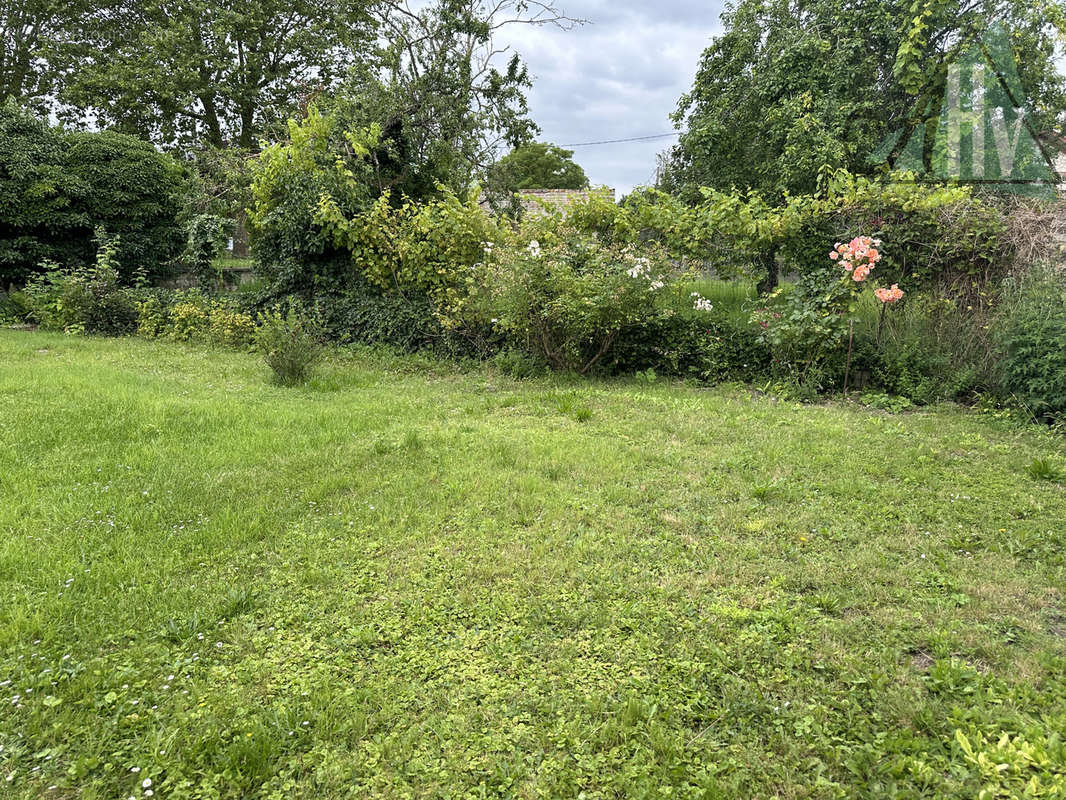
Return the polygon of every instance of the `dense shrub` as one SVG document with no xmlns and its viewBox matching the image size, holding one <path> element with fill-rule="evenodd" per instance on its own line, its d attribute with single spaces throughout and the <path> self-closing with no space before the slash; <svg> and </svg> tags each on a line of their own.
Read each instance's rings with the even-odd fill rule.
<svg viewBox="0 0 1066 800">
<path fill-rule="evenodd" d="M 352 217 L 368 211 L 375 198 L 369 188 L 369 164 L 357 154 L 369 152 L 362 143 L 356 155 L 349 155 L 351 147 L 330 117 L 322 116 L 313 105 L 303 121 L 289 121 L 289 138 L 266 148 L 253 163 L 251 193 L 253 199 L 249 217 L 252 235 L 252 251 L 259 272 L 266 278 L 277 295 L 342 291 L 353 266 L 353 257 L 379 259 L 363 248 L 357 255 L 334 239 L 318 220 L 320 199 L 327 197 L 343 218 Z"/>
<path fill-rule="evenodd" d="M 0 109 L 0 285 L 20 285 L 41 269 L 39 264 L 48 261 L 70 267 L 90 265 L 95 257 L 94 232 L 101 227 L 118 240 L 114 261 L 120 283 L 128 285 L 139 270 L 151 278 L 163 274 L 182 248 L 182 233 L 176 221 L 183 182 L 181 170 L 172 159 L 156 151 L 150 144 L 116 133 L 65 133 L 9 105 Z"/>
<path fill-rule="evenodd" d="M 197 290 L 180 291 L 152 290 L 138 304 L 137 332 L 147 338 L 159 338 L 185 342 L 201 342 L 239 349 L 247 349 L 253 344 L 256 328 L 256 316 L 249 310 L 243 307 L 234 295 L 210 297 Z"/>
<path fill-rule="evenodd" d="M 101 239 L 95 263 L 87 267 L 62 268 L 54 264 L 46 264 L 46 271 L 32 278 L 26 286 L 24 294 L 27 299 L 28 319 L 40 325 L 43 329 L 71 333 L 93 333 L 109 335 L 122 335 L 133 333 L 137 327 L 137 302 L 131 291 L 120 286 L 115 259 L 118 243 Z"/>
<path fill-rule="evenodd" d="M 718 315 L 665 313 L 624 329 L 620 334 L 604 367 L 610 374 L 629 375 L 650 370 L 657 375 L 687 378 L 710 383 L 731 379 L 746 380 L 769 374 L 770 352 L 759 339 L 753 326 L 748 324 L 736 325 Z"/>
<path fill-rule="evenodd" d="M 1051 419 L 1061 419 L 1066 413 L 1066 278 L 1060 270 L 1036 267 L 1008 283 L 994 328 L 994 335 L 998 347 L 999 365 L 1003 388 L 1025 404 L 1036 416 Z"/>
<path fill-rule="evenodd" d="M 25 292 L 13 292 L 9 293 L 0 291 L 0 325 L 13 325 L 25 322 L 29 314 L 29 308 L 26 302 Z"/>
<path fill-rule="evenodd" d="M 471 358 L 482 359 L 490 356 L 501 347 L 502 339 L 489 325 L 469 320 L 458 326 L 444 326 L 436 315 L 432 303 L 427 297 L 416 294 L 407 296 L 383 292 L 364 282 L 343 295 L 323 295 L 315 298 L 316 307 L 323 321 L 325 332 L 330 339 L 340 342 L 390 346 L 406 352 L 426 352 L 446 358 Z"/>
<path fill-rule="evenodd" d="M 839 172 L 830 179 L 824 198 L 793 198 L 789 201 L 795 210 L 784 229 L 778 252 L 784 271 L 802 276 L 824 267 L 825 242 L 844 241 L 868 231 L 893 245 L 879 266 L 879 274 L 887 283 L 907 283 L 912 291 L 931 290 L 959 295 L 976 294 L 976 289 L 999 279 L 1010 263 L 1005 214 L 996 206 L 973 195 L 969 187 L 944 187 L 921 184 L 904 175 L 882 181 L 874 181 Z"/>
<path fill-rule="evenodd" d="M 181 169 L 171 158 L 159 152 L 150 144 L 126 135 L 106 131 L 99 133 L 74 133 L 67 136 L 66 168 L 78 181 L 82 191 L 72 206 L 90 230 L 94 227 L 102 227 L 120 241 L 115 257 L 121 281 L 128 284 L 138 270 L 152 278 L 166 274 L 169 264 L 182 252 L 184 234 L 177 220 L 183 184 Z M 85 245 L 92 240 L 84 237 L 72 243 L 75 249 L 80 245 L 84 258 L 91 258 L 91 250 Z"/>
<path fill-rule="evenodd" d="M 967 305 L 956 296 L 935 294 L 910 295 L 901 306 L 887 314 L 880 339 L 872 319 L 868 319 L 856 336 L 855 368 L 868 370 L 871 385 L 921 405 L 950 400 L 968 400 L 996 388 L 995 357 L 988 335 L 989 312 Z"/>
<path fill-rule="evenodd" d="M 275 382 L 283 386 L 297 386 L 308 380 L 315 365 L 323 355 L 321 326 L 315 319 L 295 309 L 291 309 L 285 312 L 274 310 L 266 312 L 261 316 L 256 335 L 256 342 L 273 374 Z"/>
<path fill-rule="evenodd" d="M 266 149 L 255 164 L 250 221 L 254 229 L 253 250 L 260 273 L 267 278 L 274 296 L 297 295 L 306 298 L 364 293 L 369 295 L 394 294 L 416 302 L 428 299 L 432 313 L 445 328 L 459 326 L 470 288 L 470 270 L 483 256 L 484 244 L 498 238 L 497 222 L 478 205 L 477 194 L 463 199 L 441 186 L 437 197 L 417 203 L 372 189 L 374 169 L 372 157 L 381 134 L 376 127 L 358 131 L 339 131 L 337 121 L 312 109 L 304 121 L 291 123 L 288 140 Z"/>
<path fill-rule="evenodd" d="M 624 329 L 649 321 L 664 313 L 656 298 L 674 280 L 673 269 L 662 252 L 651 246 L 639 252 L 629 247 L 606 243 L 558 219 L 533 219 L 507 244 L 493 249 L 476 273 L 478 313 L 510 338 L 511 343 L 536 354 L 556 369 L 586 374 L 599 364 Z"/>
<path fill-rule="evenodd" d="M 63 244 L 74 221 L 69 206 L 77 188 L 73 179 L 64 169 L 65 143 L 62 133 L 38 119 L 22 112 L 11 104 L 0 109 L 0 288 L 22 284 L 45 261 L 59 262 L 65 260 Z"/>
</svg>

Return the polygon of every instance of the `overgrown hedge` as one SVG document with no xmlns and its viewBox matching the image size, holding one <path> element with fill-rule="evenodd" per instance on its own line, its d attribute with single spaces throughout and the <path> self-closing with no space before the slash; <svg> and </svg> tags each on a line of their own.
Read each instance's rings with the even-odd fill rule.
<svg viewBox="0 0 1066 800">
<path fill-rule="evenodd" d="M 66 134 L 8 110 L 1 120 L 11 136 L 0 148 L 12 177 L 0 206 L 26 235 L 8 237 L 3 253 L 20 253 L 27 264 L 49 252 L 60 253 L 65 268 L 2 304 L 8 316 L 22 316 L 54 329 L 202 340 L 243 347 L 250 340 L 260 311 L 281 301 L 308 311 L 334 341 L 387 345 L 451 357 L 493 358 L 511 374 L 531 374 L 545 367 L 584 373 L 664 375 L 711 382 L 729 379 L 755 381 L 809 396 L 852 389 L 896 393 L 918 404 L 993 395 L 1014 398 L 1048 419 L 1066 414 L 1062 353 L 1066 348 L 1066 306 L 1058 277 L 1000 295 L 1001 276 L 1015 268 L 1010 216 L 962 187 L 928 187 L 905 179 L 879 183 L 840 172 L 829 177 L 823 193 L 771 206 L 754 194 L 709 192 L 695 208 L 651 190 L 618 205 L 599 195 L 510 225 L 481 210 L 476 195 L 462 198 L 441 188 L 440 196 L 420 203 L 368 191 L 375 131 L 344 132 L 316 112 L 290 127 L 290 139 L 267 149 L 253 169 L 255 252 L 265 288 L 257 303 L 240 305 L 199 294 L 134 293 L 122 287 L 126 268 L 147 265 L 148 253 L 174 255 L 181 244 L 166 193 L 143 197 L 134 189 L 177 178 L 171 164 L 144 145 L 110 134 Z M 861 233 L 885 239 L 870 285 L 901 284 L 904 301 L 882 306 L 852 283 L 831 247 Z M 797 277 L 787 288 L 720 308 L 692 288 L 707 274 L 772 285 L 780 269 Z M 119 241 L 92 270 L 77 272 L 92 256 L 92 244 L 79 238 L 89 215 L 79 211 L 88 185 L 108 187 L 93 207 Z M 219 229 L 205 218 L 206 244 L 216 241 Z M 201 260 L 209 264 L 212 249 L 204 246 Z"/>
<path fill-rule="evenodd" d="M 183 184 L 182 170 L 174 160 L 135 138 L 111 132 L 93 133 L 63 131 L 8 104 L 0 109 L 0 287 L 23 284 L 30 277 L 43 271 L 42 264 L 49 261 L 69 267 L 91 264 L 97 251 L 94 238 L 100 228 L 117 241 L 115 260 L 121 282 L 129 283 L 138 272 L 150 279 L 162 276 L 184 245 L 184 235 L 177 221 Z"/>
</svg>

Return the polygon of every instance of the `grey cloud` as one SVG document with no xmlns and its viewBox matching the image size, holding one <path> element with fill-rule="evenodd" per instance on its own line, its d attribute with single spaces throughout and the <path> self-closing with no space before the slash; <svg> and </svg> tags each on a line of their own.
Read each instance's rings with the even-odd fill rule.
<svg viewBox="0 0 1066 800">
<path fill-rule="evenodd" d="M 571 17 L 588 19 L 591 23 L 568 32 L 549 27 L 514 27 L 505 33 L 505 41 L 521 54 L 535 79 L 529 100 L 533 117 L 543 129 L 542 138 L 558 145 L 659 134 L 674 130 L 669 118 L 682 94 L 690 89 L 700 54 L 720 29 L 721 0 L 707 6 L 670 0 L 651 4 L 634 1 L 564 0 L 563 7 Z M 620 194 L 653 179 L 657 154 L 670 145 L 670 138 L 656 141 L 575 148 L 575 158 L 585 169 L 593 183 L 614 186 Z"/>
</svg>

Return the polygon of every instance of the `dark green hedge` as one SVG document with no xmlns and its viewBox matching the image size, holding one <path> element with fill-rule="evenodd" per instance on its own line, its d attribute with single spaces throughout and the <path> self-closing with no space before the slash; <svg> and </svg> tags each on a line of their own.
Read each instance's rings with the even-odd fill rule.
<svg viewBox="0 0 1066 800">
<path fill-rule="evenodd" d="M 135 138 L 115 133 L 71 133 L 53 127 L 9 104 L 0 108 L 0 286 L 19 285 L 40 270 L 41 261 L 53 261 L 66 268 L 91 263 L 96 253 L 94 234 L 99 227 L 120 238 L 117 258 L 122 278 L 127 281 L 140 269 L 150 278 L 164 274 L 183 246 L 183 233 L 176 219 L 180 207 L 183 184 L 182 170 L 174 160 Z"/>
</svg>

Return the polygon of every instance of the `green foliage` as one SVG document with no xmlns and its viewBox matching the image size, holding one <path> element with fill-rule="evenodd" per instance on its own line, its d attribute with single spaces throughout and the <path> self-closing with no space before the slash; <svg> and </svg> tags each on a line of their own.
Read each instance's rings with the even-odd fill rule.
<svg viewBox="0 0 1066 800">
<path fill-rule="evenodd" d="M 939 114 L 948 65 L 995 21 L 1010 29 L 1021 81 L 1040 120 L 1034 120 L 1035 131 L 1055 127 L 1055 119 L 1066 107 L 1063 77 L 1056 68 L 1058 34 L 1064 5 L 1056 0 L 1035 4 L 1014 0 L 967 3 L 956 0 L 919 0 L 892 5 L 876 0 L 816 0 L 801 6 L 773 0 L 744 0 L 728 7 L 722 18 L 724 30 L 703 53 L 692 89 L 680 99 L 674 119 L 683 130 L 679 143 L 668 155 L 660 184 L 691 202 L 698 201 L 700 187 L 754 189 L 771 198 L 814 192 L 819 171 L 824 166 L 870 173 L 870 157 L 886 135 Z"/>
<path fill-rule="evenodd" d="M 78 37 L 64 49 L 64 55 L 77 66 L 65 76 L 62 97 L 67 104 L 122 130 L 162 144 L 182 146 L 205 144 L 218 148 L 234 143 L 245 151 L 256 146 L 265 129 L 297 111 L 311 91 L 334 87 L 366 50 L 367 39 L 373 35 L 367 4 L 332 1 L 288 0 L 256 0 L 242 4 L 239 14 L 220 0 L 124 0 L 116 4 L 101 5 L 83 18 Z"/>
<path fill-rule="evenodd" d="M 191 267 L 201 286 L 208 287 L 220 287 L 222 282 L 221 273 L 217 266 L 218 259 L 224 252 L 233 227 L 232 220 L 212 214 L 197 214 L 190 219 L 186 225 L 186 245 L 182 260 Z"/>
<path fill-rule="evenodd" d="M 72 205 L 72 210 L 94 227 L 102 226 L 120 241 L 116 256 L 120 277 L 125 282 L 131 282 L 140 271 L 152 278 L 166 273 L 172 260 L 179 254 L 182 244 L 182 232 L 176 221 L 183 187 L 183 177 L 177 164 L 147 143 L 121 134 L 106 131 L 99 133 L 76 132 L 68 135 L 64 167 L 78 183 L 79 195 Z"/>
<path fill-rule="evenodd" d="M 521 350 L 505 349 L 496 354 L 492 363 L 501 373 L 515 380 L 522 380 L 540 376 L 546 372 L 545 365 L 540 361 Z"/>
<path fill-rule="evenodd" d="M 751 321 L 761 329 L 760 337 L 763 344 L 773 355 L 773 371 L 777 376 L 793 380 L 802 385 L 812 378 L 815 384 L 822 376 L 821 368 L 827 360 L 839 354 L 848 337 L 848 314 L 853 298 L 852 289 L 839 278 L 831 281 L 778 288 L 770 297 L 767 306 L 754 310 Z"/>
<path fill-rule="evenodd" d="M 500 145 L 517 146 L 530 140 L 539 130 L 529 118 L 525 94 L 532 83 L 528 71 L 517 54 L 508 51 L 494 38 L 504 29 L 523 24 L 570 26 L 569 20 L 549 4 L 509 0 L 488 4 L 475 0 L 432 0 L 412 8 L 399 4 L 378 5 L 384 33 L 380 57 L 355 70 L 332 104 L 347 131 L 378 125 L 382 136 L 370 155 L 375 166 L 373 182 L 376 193 L 390 191 L 395 197 L 422 200 L 436 195 L 442 185 L 459 194 L 465 194 L 474 183 L 483 179 Z"/>
<path fill-rule="evenodd" d="M 994 800 L 998 798 L 1048 798 L 1059 797 L 1066 793 L 1066 749 L 1061 734 L 1035 727 L 1015 735 L 1005 731 L 996 739 L 979 730 L 968 735 L 959 728 L 955 733 L 956 744 L 967 762 L 980 776 L 981 788 L 976 797 L 980 800 Z"/>
<path fill-rule="evenodd" d="M 250 219 L 256 231 L 254 250 L 262 272 L 271 282 L 274 294 L 343 294 L 368 287 L 377 293 L 428 298 L 438 322 L 446 328 L 459 325 L 472 284 L 471 267 L 482 258 L 485 243 L 500 237 L 497 221 L 479 207 L 476 193 L 464 199 L 442 185 L 437 196 L 418 203 L 408 198 L 394 204 L 389 192 L 375 197 L 369 180 L 374 168 L 374 149 L 381 143 L 381 129 L 375 125 L 360 131 L 339 131 L 336 120 L 312 108 L 304 122 L 290 124 L 290 140 L 268 147 L 259 159 L 252 188 L 255 202 Z"/>
<path fill-rule="evenodd" d="M 387 346 L 402 352 L 427 352 L 448 358 L 483 358 L 495 352 L 501 338 L 485 326 L 478 326 L 467 320 L 461 328 L 445 327 L 437 317 L 428 298 L 416 295 L 405 296 L 397 293 L 384 293 L 364 281 L 345 294 L 316 296 L 316 307 L 323 318 L 324 326 L 329 337 L 337 342 Z"/>
<path fill-rule="evenodd" d="M 760 278 L 765 291 L 776 287 L 779 268 L 805 277 L 826 270 L 827 243 L 846 241 L 865 231 L 892 242 L 892 249 L 878 270 L 887 282 L 905 284 L 912 290 L 936 287 L 953 289 L 959 293 L 973 293 L 1002 274 L 1012 256 L 1004 241 L 1005 215 L 995 207 L 974 197 L 969 187 L 931 186 L 916 182 L 913 176 L 902 172 L 877 181 L 839 170 L 823 172 L 819 194 L 790 196 L 773 205 L 757 193 L 703 190 L 703 201 L 687 214 L 672 214 L 689 232 L 672 238 L 676 241 L 714 242 L 713 247 L 703 247 L 704 257 L 724 275 L 744 273 Z"/>
<path fill-rule="evenodd" d="M 516 210 L 509 206 L 515 192 L 524 189 L 588 189 L 589 182 L 584 170 L 572 160 L 573 152 L 548 143 L 535 142 L 522 145 L 514 149 L 491 168 L 486 178 L 486 195 L 495 205 L 508 210 Z"/>
<path fill-rule="evenodd" d="M 295 307 L 285 311 L 277 310 L 266 311 L 261 315 L 255 337 L 256 344 L 273 374 L 274 381 L 279 385 L 289 387 L 301 385 L 307 382 L 315 365 L 323 357 L 322 332 L 319 322 Z"/>
<path fill-rule="evenodd" d="M 252 313 L 241 307 L 239 301 L 232 296 L 207 296 L 197 290 L 173 292 L 162 290 L 152 290 L 138 304 L 137 332 L 141 336 L 151 339 L 164 339 L 183 342 L 200 342 L 238 349 L 249 349 L 253 343 L 256 330 L 256 320 Z"/>
<path fill-rule="evenodd" d="M 349 254 L 348 274 L 334 288 L 349 289 L 363 279 L 381 293 L 411 294 L 427 298 L 438 322 L 446 328 L 458 326 L 462 321 L 471 292 L 476 288 L 472 271 L 485 252 L 486 246 L 500 235 L 494 220 L 479 207 L 476 193 L 464 201 L 442 186 L 442 198 L 418 204 L 409 201 L 397 208 L 390 205 L 385 194 L 364 213 L 346 217 L 331 197 L 323 196 L 315 219 L 335 245 Z"/>
<path fill-rule="evenodd" d="M 998 351 L 1003 388 L 1026 405 L 1035 416 L 1054 420 L 1066 414 L 1066 283 L 1058 269 L 1037 267 L 1025 272 L 1019 279 L 1009 282 L 993 328 Z"/>
<path fill-rule="evenodd" d="M 972 401 L 982 392 L 995 391 L 998 384 L 995 350 L 988 335 L 990 312 L 967 305 L 966 301 L 939 294 L 910 294 L 902 304 L 889 310 L 882 323 L 875 322 L 876 315 L 871 307 L 864 308 L 856 331 L 857 349 L 856 366 L 867 371 L 873 384 L 920 405 L 946 401 Z"/>
<path fill-rule="evenodd" d="M 747 321 L 747 315 L 739 325 L 720 314 L 717 307 L 711 315 L 692 311 L 691 302 L 687 311 L 681 314 L 669 309 L 624 329 L 610 351 L 603 369 L 612 374 L 652 374 L 688 379 L 713 384 L 728 380 L 752 381 L 769 373 L 770 352 Z"/>
<path fill-rule="evenodd" d="M 1036 480 L 1055 481 L 1059 480 L 1063 478 L 1063 474 L 1062 470 L 1058 469 L 1050 459 L 1034 459 L 1028 466 L 1026 470 L 1030 477 Z"/>
<path fill-rule="evenodd" d="M 5 292 L 0 292 L 0 325 L 7 325 L 16 324 L 22 321 L 21 315 L 15 301 L 13 301 L 10 294 Z"/>
<path fill-rule="evenodd" d="M 587 189 L 590 183 L 582 168 L 573 161 L 573 152 L 548 143 L 537 142 L 520 146 L 501 159 L 494 167 L 503 186 L 510 190 L 529 189 Z"/>
<path fill-rule="evenodd" d="M 23 112 L 10 102 L 0 109 L 0 173 L 5 177 L 0 183 L 0 286 L 21 285 L 37 268 L 42 261 L 65 260 L 62 241 L 73 222 L 70 206 L 78 187 L 72 177 L 65 169 L 65 141 L 62 132 L 39 119 Z"/>
<path fill-rule="evenodd" d="M 915 405 L 908 398 L 899 396 L 886 394 L 878 392 L 864 392 L 861 396 L 861 402 L 868 407 L 881 409 L 894 414 L 898 414 L 913 409 Z"/>
<path fill-rule="evenodd" d="M 662 252 L 647 247 L 640 253 L 627 246 L 606 243 L 568 222 L 547 215 L 529 218 L 515 239 L 492 251 L 473 279 L 478 288 L 477 309 L 482 318 L 487 318 L 517 346 L 534 352 L 556 369 L 586 374 L 601 361 L 625 328 L 653 319 L 661 312 L 655 298 L 672 278 L 672 268 Z"/>
<path fill-rule="evenodd" d="M 318 221 L 319 208 L 323 198 L 328 198 L 336 214 L 343 218 L 373 211 L 373 199 L 369 186 L 370 168 L 366 160 L 367 143 L 376 140 L 376 131 L 348 132 L 347 138 L 339 132 L 333 119 L 312 106 L 303 120 L 289 122 L 289 138 L 265 148 L 253 164 L 251 191 L 253 203 L 249 211 L 249 223 L 253 232 L 252 249 L 259 272 L 270 282 L 272 291 L 280 295 L 326 290 L 341 285 L 350 270 L 351 255 L 336 244 Z M 365 247 L 357 253 L 360 258 L 382 258 Z"/>
<path fill-rule="evenodd" d="M 98 240 L 99 249 L 95 263 L 88 267 L 61 268 L 54 264 L 46 264 L 46 269 L 26 285 L 25 295 L 28 299 L 28 314 L 30 319 L 39 324 L 42 329 L 67 333 L 91 333 L 111 335 L 131 334 L 137 327 L 137 303 L 130 291 L 120 287 L 116 261 L 118 243 L 101 235 Z"/>
<path fill-rule="evenodd" d="M 12 178 L 0 182 L 0 284 L 20 284 L 37 271 L 41 261 L 52 261 L 68 266 L 89 265 L 95 256 L 94 231 L 101 226 L 120 243 L 114 257 L 121 281 L 129 285 L 140 272 L 152 278 L 165 272 L 171 260 L 180 253 L 182 232 L 176 221 L 182 184 L 181 172 L 174 161 L 144 142 L 114 133 L 65 133 L 9 106 L 0 109 L 0 171 Z"/>
<path fill-rule="evenodd" d="M 23 106 L 43 111 L 63 76 L 62 60 L 57 58 L 59 49 L 77 35 L 80 17 L 98 5 L 92 0 L 6 0 L 0 11 L 0 107 L 11 99 Z"/>
</svg>

